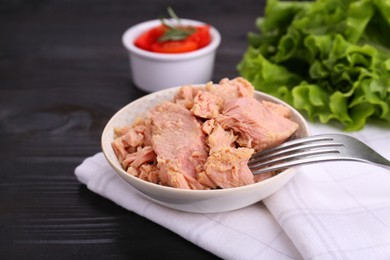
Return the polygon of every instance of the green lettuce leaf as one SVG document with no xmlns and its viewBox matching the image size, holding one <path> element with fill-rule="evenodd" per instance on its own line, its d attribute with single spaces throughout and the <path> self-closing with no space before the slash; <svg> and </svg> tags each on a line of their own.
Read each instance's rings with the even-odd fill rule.
<svg viewBox="0 0 390 260">
<path fill-rule="evenodd" d="M 390 36 L 390 2 L 385 0 L 319 0 L 310 2 L 304 1 L 288 1 L 268 0 L 264 16 L 257 19 L 256 23 L 259 33 L 248 33 L 248 48 L 237 68 L 241 76 L 250 81 L 257 89 L 268 93 L 284 100 L 305 113 L 311 121 L 317 120 L 323 123 L 333 121 L 340 122 L 346 131 L 354 131 L 362 129 L 370 118 L 377 118 L 390 122 Z"/>
</svg>

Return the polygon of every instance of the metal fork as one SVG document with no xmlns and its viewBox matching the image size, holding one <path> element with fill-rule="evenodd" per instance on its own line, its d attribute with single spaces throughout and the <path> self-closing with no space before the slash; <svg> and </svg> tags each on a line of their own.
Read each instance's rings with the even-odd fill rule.
<svg viewBox="0 0 390 260">
<path fill-rule="evenodd" d="M 248 165 L 254 175 L 283 169 L 298 165 L 318 163 L 320 162 L 341 160 L 344 161 L 355 161 L 372 164 L 390 170 L 390 161 L 379 154 L 367 145 L 355 138 L 348 135 L 340 134 L 325 134 L 306 137 L 286 142 L 280 145 L 254 154 L 249 161 Z"/>
</svg>

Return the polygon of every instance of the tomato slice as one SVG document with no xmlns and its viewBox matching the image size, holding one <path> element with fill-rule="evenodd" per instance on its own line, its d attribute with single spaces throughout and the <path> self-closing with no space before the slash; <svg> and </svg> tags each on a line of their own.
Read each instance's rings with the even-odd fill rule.
<svg viewBox="0 0 390 260">
<path fill-rule="evenodd" d="M 181 53 L 193 51 L 197 49 L 198 48 L 198 44 L 193 41 L 186 40 L 182 41 L 172 41 L 160 42 L 156 42 L 151 45 L 151 51 L 155 52 L 164 53 Z"/>
<path fill-rule="evenodd" d="M 210 26 L 208 25 L 203 25 L 205 26 L 200 26 L 196 27 L 196 32 L 190 36 L 189 37 L 188 39 L 193 41 L 197 42 L 198 46 L 198 48 L 202 48 L 208 45 L 211 41 L 210 30 Z"/>
<path fill-rule="evenodd" d="M 167 29 L 167 27 L 162 25 L 155 27 L 147 31 L 142 34 L 135 40 L 134 44 L 138 47 L 145 50 L 151 50 L 151 45 L 159 40 L 157 39 L 159 38 L 164 34 Z"/>
</svg>

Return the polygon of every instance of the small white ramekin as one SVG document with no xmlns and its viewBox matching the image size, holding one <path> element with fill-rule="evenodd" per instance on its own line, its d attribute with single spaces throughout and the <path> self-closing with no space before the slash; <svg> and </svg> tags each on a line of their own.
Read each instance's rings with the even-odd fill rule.
<svg viewBox="0 0 390 260">
<path fill-rule="evenodd" d="M 155 53 L 138 48 L 134 43 L 135 39 L 144 32 L 152 28 L 161 24 L 161 20 L 150 20 L 131 27 L 123 33 L 122 41 L 128 53 L 132 78 L 135 85 L 139 88 L 147 92 L 152 92 L 175 86 L 190 84 L 202 84 L 211 80 L 214 67 L 215 57 L 216 51 L 221 41 L 220 33 L 213 27 L 210 28 L 211 38 L 211 42 L 206 46 L 198 50 L 185 53 L 173 54 Z M 181 19 L 182 25 L 192 25 L 194 26 L 203 25 L 204 23 L 198 21 L 186 19 Z"/>
</svg>

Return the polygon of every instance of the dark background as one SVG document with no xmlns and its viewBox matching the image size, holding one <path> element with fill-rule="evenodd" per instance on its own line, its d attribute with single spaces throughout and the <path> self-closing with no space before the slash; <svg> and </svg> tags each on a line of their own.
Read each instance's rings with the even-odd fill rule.
<svg viewBox="0 0 390 260">
<path fill-rule="evenodd" d="M 108 119 L 121 107 L 146 93 L 139 90 L 132 84 L 126 53 L 121 43 L 122 33 L 129 27 L 140 22 L 157 18 L 166 14 L 166 6 L 172 6 L 180 17 L 204 21 L 211 24 L 219 30 L 222 36 L 222 42 L 217 54 L 213 80 L 216 82 L 225 77 L 232 78 L 238 75 L 236 67 L 246 49 L 248 31 L 255 31 L 255 19 L 263 14 L 264 0 L 217 1 L 197 0 L 189 1 L 127 0 L 1 0 L 0 5 L 0 259 L 7 259 L 212 259 L 216 257 L 160 226 L 120 207 L 92 192 L 78 182 L 74 175 L 74 168 L 86 158 L 100 151 L 100 135 Z"/>
</svg>

